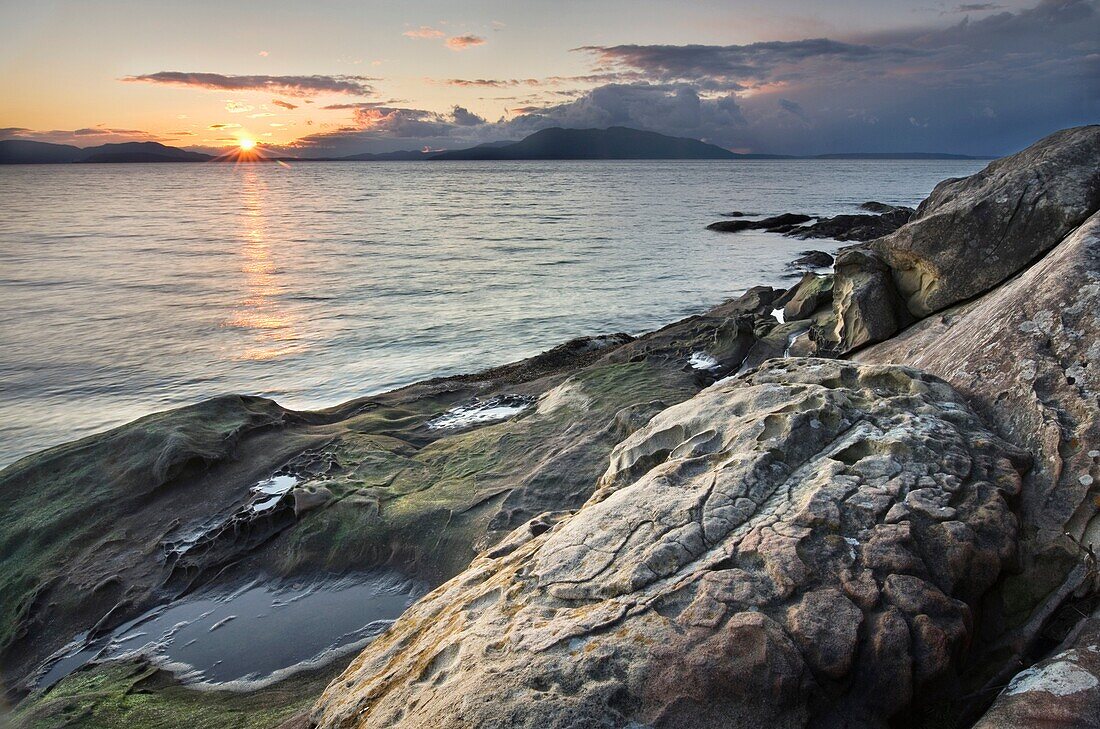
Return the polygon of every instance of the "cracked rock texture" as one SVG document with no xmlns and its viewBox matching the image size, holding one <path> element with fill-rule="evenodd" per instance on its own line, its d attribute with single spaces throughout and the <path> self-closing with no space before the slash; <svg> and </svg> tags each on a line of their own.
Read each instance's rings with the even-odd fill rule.
<svg viewBox="0 0 1100 729">
<path fill-rule="evenodd" d="M 741 377 L 724 380 L 661 413 L 615 448 L 593 496 L 576 514 L 549 513 L 522 526 L 460 574 L 418 602 L 350 665 L 317 702 L 310 723 L 325 727 L 722 727 L 881 726 L 933 687 L 941 695 L 954 685 L 956 661 L 972 634 L 975 607 L 1014 553 L 1016 521 L 1005 500 L 1017 492 L 1028 457 L 992 434 L 945 382 L 910 369 L 815 359 L 772 360 Z"/>
<path fill-rule="evenodd" d="M 975 301 L 923 321 L 893 339 L 860 352 L 856 359 L 867 362 L 904 364 L 926 370 L 950 382 L 1001 435 L 1036 456 L 1035 464 L 1025 481 L 1020 512 L 1030 552 L 1038 551 L 1060 541 L 1067 531 L 1084 543 L 1100 544 L 1097 495 L 1100 490 L 1100 212 L 1090 218 L 1042 260 L 1020 276 Z M 1049 576 L 1037 571 L 1038 584 L 1048 584 Z"/>
</svg>

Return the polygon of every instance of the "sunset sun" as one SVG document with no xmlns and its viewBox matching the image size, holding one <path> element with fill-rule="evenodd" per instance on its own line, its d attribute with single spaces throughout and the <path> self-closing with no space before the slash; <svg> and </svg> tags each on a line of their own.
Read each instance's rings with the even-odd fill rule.
<svg viewBox="0 0 1100 729">
<path fill-rule="evenodd" d="M 255 148 L 256 144 L 255 140 L 245 138 L 240 139 L 238 144 L 241 151 L 249 152 Z"/>
</svg>

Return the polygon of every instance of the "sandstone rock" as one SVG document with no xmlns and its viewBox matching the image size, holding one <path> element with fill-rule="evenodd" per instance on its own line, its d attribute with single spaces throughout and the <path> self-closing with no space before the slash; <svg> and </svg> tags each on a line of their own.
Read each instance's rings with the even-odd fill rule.
<svg viewBox="0 0 1100 729">
<path fill-rule="evenodd" d="M 1036 456 L 1036 463 L 1026 478 L 1020 507 L 1034 551 L 1059 540 L 1066 530 L 1082 541 L 1100 544 L 1100 521 L 1097 517 L 1097 483 L 1100 479 L 1100 329 L 1100 214 L 1094 215 L 1041 261 L 1017 278 L 973 302 L 922 321 L 888 342 L 884 342 L 855 355 L 862 362 L 905 364 L 928 371 L 950 382 L 1002 436 Z M 1049 586 L 1051 575 L 1043 575 L 1039 583 Z"/>
<path fill-rule="evenodd" d="M 833 307 L 836 319 L 831 337 L 840 352 L 848 352 L 865 344 L 882 341 L 891 336 L 911 320 L 893 286 L 890 269 L 872 253 L 857 247 L 840 250 L 836 258 L 833 288 Z"/>
<path fill-rule="evenodd" d="M 870 247 L 891 269 L 894 281 L 910 312 L 918 319 L 988 290 L 1039 258 L 1100 207 L 1100 124 L 1064 130 L 1050 135 L 1017 154 L 994 161 L 982 171 L 969 177 L 941 182 L 917 210 L 911 222 L 888 237 L 874 242 Z"/>
<path fill-rule="evenodd" d="M 809 273 L 803 276 L 802 280 L 777 300 L 774 305 L 783 307 L 783 315 L 786 322 L 809 318 L 816 310 L 832 302 L 834 277 L 829 275 L 820 275 Z"/>
<path fill-rule="evenodd" d="M 1051 657 L 1017 674 L 1004 689 L 988 712 L 974 725 L 974 729 L 1028 729 L 1041 726 L 1047 729 L 1100 729 L 1100 614 L 1095 613 L 1084 622 L 1074 639 Z"/>
<path fill-rule="evenodd" d="M 624 727 L 801 727 L 810 722 L 879 727 L 919 696 L 927 683 L 949 674 L 971 631 L 971 605 L 995 580 L 1014 549 L 1015 529 L 1005 498 L 1018 488 L 1020 454 L 989 432 L 945 383 L 906 368 L 860 366 L 829 360 L 776 360 L 745 376 L 724 381 L 661 413 L 616 448 L 592 498 L 573 517 L 551 517 L 535 530 L 525 525 L 505 541 L 509 549 L 477 558 L 470 568 L 417 603 L 357 658 L 316 704 L 311 721 L 320 727 Z M 951 532 L 968 546 L 949 559 L 928 558 L 939 528 L 956 522 L 964 528 Z M 920 503 L 954 510 L 915 510 L 894 524 L 885 524 L 886 513 L 920 488 Z"/>
</svg>

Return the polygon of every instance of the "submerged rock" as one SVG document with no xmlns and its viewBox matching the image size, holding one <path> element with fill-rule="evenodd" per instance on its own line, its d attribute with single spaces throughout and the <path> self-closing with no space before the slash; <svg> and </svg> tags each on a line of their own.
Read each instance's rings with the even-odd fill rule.
<svg viewBox="0 0 1100 729">
<path fill-rule="evenodd" d="M 727 380 L 664 412 L 614 449 L 595 495 L 574 515 L 520 528 L 495 551 L 415 605 L 326 689 L 311 718 L 320 727 L 478 726 L 483 727 L 616 726 L 804 726 L 810 721 L 844 721 L 846 726 L 878 726 L 955 670 L 954 657 L 972 635 L 971 611 L 1013 553 L 1015 520 L 1004 499 L 1017 492 L 1023 455 L 991 434 L 944 382 L 905 368 L 859 366 L 835 361 L 802 359 L 770 363 L 745 377 Z"/>
</svg>

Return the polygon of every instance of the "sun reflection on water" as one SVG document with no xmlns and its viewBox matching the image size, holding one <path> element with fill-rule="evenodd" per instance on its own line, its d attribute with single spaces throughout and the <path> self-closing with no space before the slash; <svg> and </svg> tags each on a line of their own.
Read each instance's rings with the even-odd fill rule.
<svg viewBox="0 0 1100 729">
<path fill-rule="evenodd" d="M 266 234 L 267 223 L 264 206 L 266 189 L 264 180 L 254 167 L 243 167 L 237 169 L 241 177 L 241 206 L 240 253 L 242 257 L 241 270 L 245 275 L 243 296 L 225 325 L 244 330 L 249 334 L 249 345 L 242 351 L 234 355 L 235 359 L 258 361 L 272 360 L 301 350 L 296 318 L 280 305 L 278 298 L 284 289 L 280 282 L 280 272 Z"/>
</svg>

